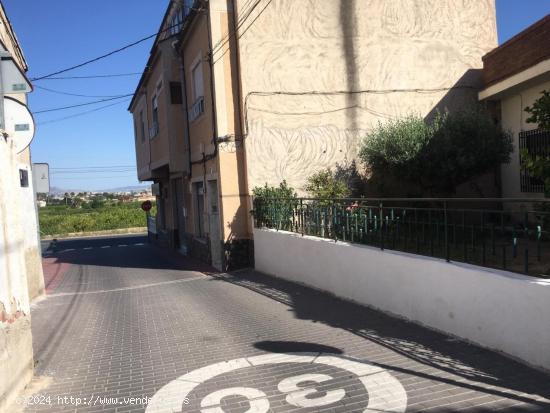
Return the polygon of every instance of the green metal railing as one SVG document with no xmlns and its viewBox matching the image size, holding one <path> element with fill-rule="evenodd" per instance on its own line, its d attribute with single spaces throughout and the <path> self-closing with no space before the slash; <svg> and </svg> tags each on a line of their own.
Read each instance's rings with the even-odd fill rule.
<svg viewBox="0 0 550 413">
<path fill-rule="evenodd" d="M 501 269 L 542 277 L 550 277 L 550 199 L 462 198 L 371 198 L 325 199 L 303 198 L 255 198 L 253 213 L 256 227 L 289 231 L 301 234 L 375 246 L 381 249 L 389 249 Z"/>
</svg>

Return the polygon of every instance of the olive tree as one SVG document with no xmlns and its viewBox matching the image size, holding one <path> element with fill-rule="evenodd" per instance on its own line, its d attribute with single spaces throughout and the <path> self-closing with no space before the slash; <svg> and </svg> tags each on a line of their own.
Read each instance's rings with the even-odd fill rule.
<svg viewBox="0 0 550 413">
<path fill-rule="evenodd" d="M 486 112 L 480 108 L 450 113 L 438 113 L 433 120 L 427 121 L 420 116 L 414 115 L 380 124 L 364 138 L 360 151 L 360 157 L 367 167 L 380 176 L 388 175 L 404 182 L 417 184 L 424 190 L 434 195 L 448 195 L 454 193 L 459 185 L 470 181 L 504 163 L 509 162 L 513 148 L 511 135 L 497 126 Z"/>
</svg>

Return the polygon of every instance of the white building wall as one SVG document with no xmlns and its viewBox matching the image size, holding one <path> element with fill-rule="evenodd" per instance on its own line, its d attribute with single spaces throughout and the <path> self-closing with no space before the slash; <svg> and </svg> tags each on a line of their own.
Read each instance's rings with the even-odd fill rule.
<svg viewBox="0 0 550 413">
<path fill-rule="evenodd" d="M 254 229 L 255 268 L 259 271 L 326 291 L 335 295 L 400 316 L 424 325 L 465 339 L 489 348 L 501 351 L 530 364 L 550 370 L 550 352 L 547 347 L 550 342 L 550 281 L 459 263 L 448 263 L 442 260 L 359 245 L 300 235 L 282 231 Z"/>
<path fill-rule="evenodd" d="M 456 108 L 476 101 L 476 92 L 469 89 L 449 89 L 458 86 L 477 86 L 483 55 L 497 46 L 494 0 L 299 0 L 262 1 L 251 11 L 256 2 L 237 0 L 239 35 L 240 66 L 243 92 L 248 176 L 250 188 L 268 183 L 277 184 L 285 178 L 296 190 L 304 187 L 306 177 L 323 168 L 349 162 L 356 157 L 359 143 L 369 130 L 379 122 L 413 113 L 424 116 L 434 112 L 434 108 Z M 214 49 L 214 63 L 223 56 L 224 49 L 223 45 Z"/>
<path fill-rule="evenodd" d="M 1 167 L 0 180 L 0 373 L 0 412 L 5 408 L 30 380 L 33 370 L 33 361 L 32 338 L 30 326 L 30 313 L 29 296 L 27 284 L 27 271 L 25 259 L 26 227 L 27 212 L 32 209 L 33 204 L 28 204 L 22 199 L 19 177 L 19 164 L 14 152 L 11 140 L 0 136 L 0 163 Z"/>
</svg>

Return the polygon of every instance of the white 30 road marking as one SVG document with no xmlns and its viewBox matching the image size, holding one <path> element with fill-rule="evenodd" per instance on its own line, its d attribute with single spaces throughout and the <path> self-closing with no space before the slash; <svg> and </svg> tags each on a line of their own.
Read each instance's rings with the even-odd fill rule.
<svg viewBox="0 0 550 413">
<path fill-rule="evenodd" d="M 224 413 L 223 409 L 219 406 L 223 397 L 234 395 L 245 396 L 249 401 L 250 407 L 247 413 L 267 413 L 270 406 L 265 393 L 264 393 L 257 389 L 240 387 L 241 388 L 230 388 L 217 391 L 211 393 L 204 398 L 201 403 L 202 413 Z"/>
<path fill-rule="evenodd" d="M 248 367 L 285 363 L 324 364 L 345 370 L 356 375 L 368 394 L 368 402 L 363 412 L 368 413 L 382 412 L 401 413 L 405 412 L 407 405 L 407 394 L 400 382 L 388 372 L 378 366 L 341 357 L 321 354 L 315 355 L 269 354 L 227 361 L 200 368 L 184 375 L 162 387 L 153 397 L 146 409 L 146 413 L 166 413 L 181 412 L 188 395 L 199 385 L 217 376 Z M 318 407 L 332 404 L 343 399 L 345 395 L 345 389 L 327 391 L 324 396 L 316 398 L 306 398 L 318 392 L 313 386 L 299 387 L 299 383 L 307 382 L 322 383 L 333 379 L 325 374 L 303 374 L 283 379 L 278 385 L 278 390 L 285 395 L 288 404 L 298 407 Z M 220 405 L 222 399 L 227 396 L 236 395 L 247 397 L 251 406 L 246 413 L 263 413 L 268 411 L 270 407 L 268 397 L 260 390 L 244 387 L 233 387 L 212 392 L 201 400 L 201 413 L 223 413 L 224 411 Z"/>
<path fill-rule="evenodd" d="M 342 389 L 327 391 L 324 397 L 308 399 L 306 396 L 316 393 L 315 389 L 308 388 L 304 389 L 299 387 L 298 384 L 303 382 L 310 381 L 320 383 L 332 380 L 332 377 L 324 374 L 303 374 L 303 375 L 286 378 L 279 383 L 278 388 L 281 393 L 288 393 L 285 400 L 290 404 L 299 407 L 315 407 L 322 406 L 334 403 L 342 399 L 346 395 L 345 390 Z"/>
</svg>

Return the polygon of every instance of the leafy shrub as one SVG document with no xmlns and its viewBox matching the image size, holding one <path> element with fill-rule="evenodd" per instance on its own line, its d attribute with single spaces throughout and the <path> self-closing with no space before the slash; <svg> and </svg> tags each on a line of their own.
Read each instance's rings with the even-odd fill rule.
<svg viewBox="0 0 550 413">
<path fill-rule="evenodd" d="M 526 107 L 525 110 L 527 112 L 531 115 L 526 121 L 529 123 L 533 123 L 537 124 L 540 129 L 550 130 L 550 92 L 546 90 L 541 92 L 542 96 L 534 102 L 534 104 L 530 107 Z"/>
<path fill-rule="evenodd" d="M 284 179 L 278 186 L 270 186 L 266 183 L 263 187 L 257 187 L 253 188 L 252 192 L 254 197 L 257 198 L 296 198 L 297 194 L 293 188 L 289 186 Z"/>
<path fill-rule="evenodd" d="M 289 229 L 293 224 L 293 220 L 294 212 L 297 206 L 297 201 L 295 200 L 297 196 L 296 191 L 284 180 L 277 186 L 270 186 L 266 183 L 264 187 L 257 187 L 253 188 L 252 193 L 254 198 L 253 203 L 253 211 L 251 211 L 256 220 L 256 223 L 261 226 L 275 227 L 285 229 Z"/>
<path fill-rule="evenodd" d="M 381 124 L 363 140 L 359 158 L 373 171 L 381 175 L 386 174 L 406 182 L 418 184 L 425 190 L 432 194 L 453 194 L 458 185 L 465 183 L 481 175 L 510 160 L 510 154 L 513 150 L 511 134 L 505 132 L 495 124 L 485 111 L 478 109 L 452 113 L 438 114 L 432 122 L 427 122 L 418 116 L 410 116 L 401 120 L 391 121 L 385 124 Z"/>
<path fill-rule="evenodd" d="M 56 235 L 72 233 L 117 229 L 137 227 L 146 227 L 145 213 L 141 210 L 139 201 L 134 203 L 106 206 L 97 209 L 73 208 L 64 205 L 60 206 L 50 206 L 39 209 L 40 230 L 45 235 Z"/>
<path fill-rule="evenodd" d="M 307 183 L 304 189 L 313 197 L 322 199 L 339 198 L 344 198 L 349 196 L 350 192 L 344 180 L 338 178 L 334 172 L 329 169 L 325 169 L 314 174 L 307 178 Z"/>
<path fill-rule="evenodd" d="M 531 176 L 541 179 L 544 183 L 546 197 L 550 198 L 550 156 L 531 156 L 527 150 L 523 150 L 521 155 L 522 162 Z M 539 129 L 550 130 L 550 92 L 544 90 L 541 97 L 534 102 L 533 106 L 524 108 L 526 109 L 524 110 L 532 115 L 527 120 L 528 123 L 536 123 Z"/>
<path fill-rule="evenodd" d="M 337 164 L 334 175 L 335 175 L 335 179 L 342 181 L 347 187 L 349 196 L 354 198 L 358 198 L 364 196 L 365 191 L 366 187 L 366 183 L 364 179 L 359 172 L 357 168 L 356 162 L 354 159 L 349 165 L 345 165 Z"/>
</svg>

